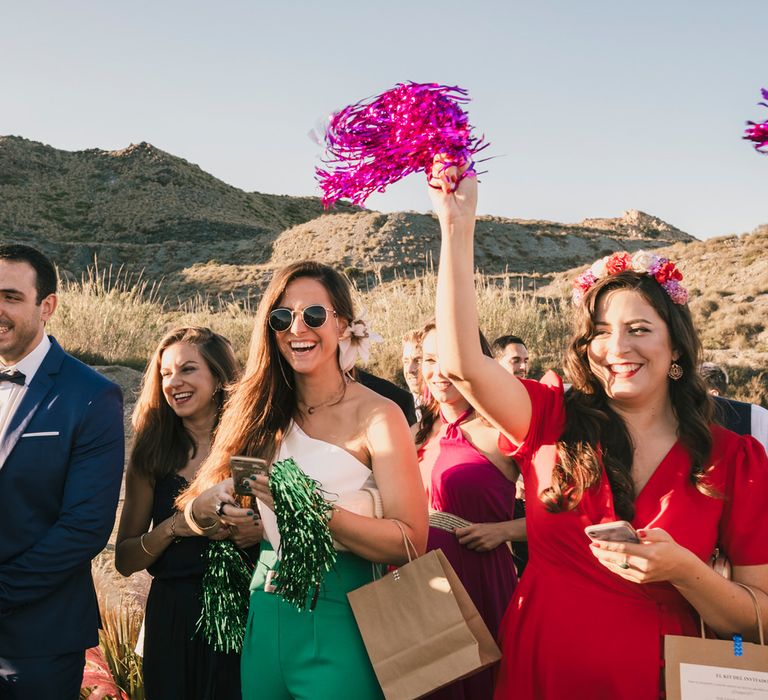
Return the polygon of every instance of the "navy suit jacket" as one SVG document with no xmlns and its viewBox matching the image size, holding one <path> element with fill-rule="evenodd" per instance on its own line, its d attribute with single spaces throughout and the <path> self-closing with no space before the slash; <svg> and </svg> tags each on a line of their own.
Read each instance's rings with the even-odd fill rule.
<svg viewBox="0 0 768 700">
<path fill-rule="evenodd" d="M 113 527 L 124 462 L 124 435 L 121 391 L 119 387 L 69 355 L 51 337 L 51 346 L 21 401 L 0 446 L 0 657 L 18 658 L 56 655 L 85 649 L 98 644 L 99 613 L 90 568 L 92 558 L 104 548 Z"/>
<path fill-rule="evenodd" d="M 751 435 L 751 425 L 752 405 L 750 404 L 723 397 L 717 396 L 714 397 L 716 405 L 715 416 L 719 423 L 728 429 L 740 435 Z"/>
</svg>

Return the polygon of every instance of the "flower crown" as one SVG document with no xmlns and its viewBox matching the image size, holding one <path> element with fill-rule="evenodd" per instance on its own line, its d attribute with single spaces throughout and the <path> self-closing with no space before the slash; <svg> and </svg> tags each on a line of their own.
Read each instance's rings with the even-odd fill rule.
<svg viewBox="0 0 768 700">
<path fill-rule="evenodd" d="M 340 354 L 339 361 L 342 371 L 346 373 L 353 368 L 358 358 L 362 360 L 363 364 L 367 364 L 369 358 L 371 342 L 382 342 L 383 338 L 376 333 L 369 330 L 364 309 L 358 317 L 352 320 L 347 326 L 339 341 Z"/>
<path fill-rule="evenodd" d="M 640 249 L 632 255 L 624 251 L 604 257 L 592 264 L 590 268 L 575 279 L 573 285 L 572 299 L 574 304 L 580 304 L 585 294 L 599 279 L 628 271 L 649 275 L 655 279 L 675 304 L 686 304 L 688 300 L 688 291 L 678 283 L 684 278 L 675 264 L 668 259 Z"/>
</svg>

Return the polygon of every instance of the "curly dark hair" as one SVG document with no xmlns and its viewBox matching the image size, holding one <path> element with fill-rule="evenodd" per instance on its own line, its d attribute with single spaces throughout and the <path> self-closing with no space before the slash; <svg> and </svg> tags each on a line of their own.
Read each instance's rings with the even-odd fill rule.
<svg viewBox="0 0 768 700">
<path fill-rule="evenodd" d="M 573 387 L 565 396 L 566 424 L 557 447 L 559 461 L 553 471 L 551 486 L 539 495 L 551 513 L 575 508 L 586 490 L 599 482 L 601 475 L 600 454 L 610 483 L 617 515 L 629 521 L 634 517 L 635 491 L 631 473 L 634 445 L 624 420 L 611 406 L 602 385 L 590 369 L 587 351 L 595 335 L 595 312 L 601 297 L 610 291 L 629 290 L 639 293 L 655 310 L 667 325 L 672 344 L 679 357 L 676 361 L 683 370 L 683 376 L 677 381 L 669 380 L 670 399 L 678 424 L 678 437 L 690 455 L 691 463 L 690 479 L 699 491 L 714 496 L 719 495 L 707 483 L 706 477 L 712 444 L 710 429 L 713 417 L 713 403 L 698 372 L 701 353 L 701 345 L 688 306 L 675 304 L 659 284 L 650 276 L 628 270 L 599 280 L 585 295 L 574 317 L 574 334 L 565 353 L 564 370 Z"/>
</svg>

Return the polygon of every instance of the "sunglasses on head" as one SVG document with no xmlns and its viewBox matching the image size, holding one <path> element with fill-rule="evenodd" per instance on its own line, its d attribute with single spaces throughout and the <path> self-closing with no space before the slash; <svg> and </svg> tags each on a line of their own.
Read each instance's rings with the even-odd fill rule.
<svg viewBox="0 0 768 700">
<path fill-rule="evenodd" d="M 333 318 L 337 316 L 335 310 L 329 309 L 319 304 L 317 305 L 310 305 L 299 311 L 295 311 L 288 308 L 279 307 L 271 311 L 268 318 L 268 323 L 271 329 L 276 332 L 286 332 L 293 324 L 296 313 L 300 313 L 304 324 L 309 328 L 316 329 L 322 327 L 328 319 L 329 311 Z"/>
</svg>

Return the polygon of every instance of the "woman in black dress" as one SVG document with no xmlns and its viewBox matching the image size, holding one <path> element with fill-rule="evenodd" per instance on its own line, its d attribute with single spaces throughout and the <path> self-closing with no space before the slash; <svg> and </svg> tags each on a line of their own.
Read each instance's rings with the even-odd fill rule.
<svg viewBox="0 0 768 700">
<path fill-rule="evenodd" d="M 144 374 L 142 389 L 133 414 L 134 442 L 126 477 L 126 491 L 116 545 L 115 562 L 117 570 L 125 576 L 146 568 L 153 578 L 146 608 L 143 670 L 147 700 L 191 699 L 208 700 L 240 700 L 239 654 L 215 652 L 195 629 L 201 610 L 201 586 L 208 538 L 194 533 L 173 505 L 176 496 L 187 486 L 210 451 L 212 437 L 222 409 L 228 386 L 238 378 L 239 368 L 228 340 L 206 328 L 190 327 L 173 330 L 161 340 Z M 230 538 L 241 548 L 257 545 L 261 538 L 261 525 L 250 510 L 228 507 L 224 525 L 210 539 Z"/>
</svg>

